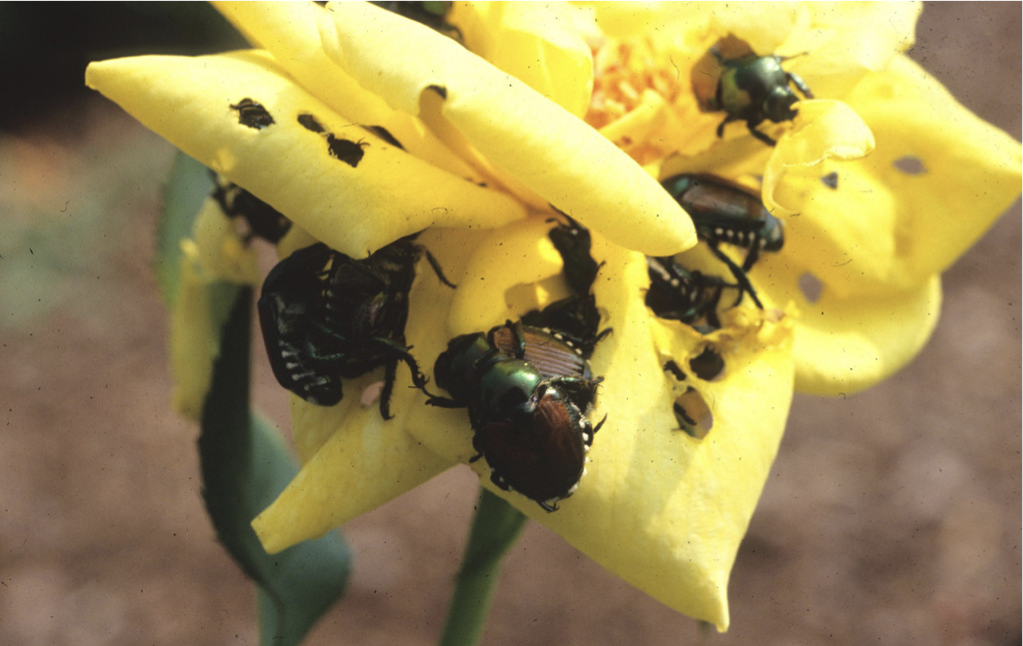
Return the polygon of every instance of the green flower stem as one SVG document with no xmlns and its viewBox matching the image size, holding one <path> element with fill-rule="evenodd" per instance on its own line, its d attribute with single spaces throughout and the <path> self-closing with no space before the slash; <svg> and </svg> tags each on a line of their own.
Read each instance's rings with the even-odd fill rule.
<svg viewBox="0 0 1023 646">
<path fill-rule="evenodd" d="M 524 515 L 500 498 L 481 487 L 481 493 L 460 570 L 456 577 L 456 585 L 440 646 L 472 646 L 478 642 L 486 622 L 504 555 L 520 535 L 526 520 Z"/>
</svg>

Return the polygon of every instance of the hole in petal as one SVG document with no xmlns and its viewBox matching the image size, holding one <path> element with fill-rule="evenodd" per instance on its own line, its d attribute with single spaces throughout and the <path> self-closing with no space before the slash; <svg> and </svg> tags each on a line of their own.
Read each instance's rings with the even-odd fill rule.
<svg viewBox="0 0 1023 646">
<path fill-rule="evenodd" d="M 374 405 L 380 398 L 385 382 L 383 381 L 379 381 L 368 385 L 362 392 L 360 399 L 360 405 L 364 408 L 368 408 Z"/>
<path fill-rule="evenodd" d="M 403 145 L 385 128 L 383 126 L 373 125 L 368 126 L 362 126 L 367 130 L 378 136 L 385 141 L 402 150 L 405 150 Z"/>
<path fill-rule="evenodd" d="M 664 364 L 663 369 L 668 372 L 672 374 L 678 381 L 683 381 L 687 378 L 685 374 L 674 360 L 669 360 Z"/>
<path fill-rule="evenodd" d="M 823 285 L 817 277 L 810 273 L 804 273 L 798 280 L 799 288 L 807 302 L 812 304 L 817 302 L 820 298 L 823 290 Z"/>
<path fill-rule="evenodd" d="M 712 380 L 719 376 L 724 370 L 724 361 L 720 354 L 713 348 L 708 346 L 704 348 L 700 355 L 690 360 L 690 367 L 697 377 L 704 380 Z"/>
<path fill-rule="evenodd" d="M 239 119 L 239 124 L 244 125 L 250 128 L 260 130 L 275 123 L 274 119 L 264 106 L 250 98 L 244 98 L 238 104 L 230 105 L 231 108 L 238 111 Z"/>
<path fill-rule="evenodd" d="M 916 156 L 910 155 L 906 155 L 894 161 L 893 166 L 900 171 L 909 175 L 916 175 L 925 174 L 927 170 L 922 160 Z"/>
<path fill-rule="evenodd" d="M 691 386 L 680 396 L 676 400 L 673 406 L 674 411 L 680 430 L 697 439 L 703 439 L 711 431 L 713 424 L 713 417 L 708 404 L 701 394 Z"/>
<path fill-rule="evenodd" d="M 821 177 L 821 180 L 824 185 L 832 189 L 838 189 L 838 172 L 831 172 Z"/>
<path fill-rule="evenodd" d="M 357 142 L 346 139 L 339 138 L 332 134 L 327 135 L 328 150 L 329 154 L 354 168 L 358 165 L 364 155 L 363 148 L 369 146 L 369 144 L 361 141 Z"/>
</svg>

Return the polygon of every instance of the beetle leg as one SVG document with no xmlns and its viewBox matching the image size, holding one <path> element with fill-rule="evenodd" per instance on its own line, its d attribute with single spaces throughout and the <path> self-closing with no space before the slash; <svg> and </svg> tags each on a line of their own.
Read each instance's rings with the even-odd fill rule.
<svg viewBox="0 0 1023 646">
<path fill-rule="evenodd" d="M 498 472 L 492 469 L 491 472 L 491 479 L 492 483 L 501 489 L 505 491 L 510 491 L 512 490 L 510 486 L 503 477 L 498 474 Z"/>
<path fill-rule="evenodd" d="M 428 405 L 444 408 L 465 408 L 466 405 L 453 399 L 437 396 L 430 396 L 425 403 Z"/>
<path fill-rule="evenodd" d="M 774 147 L 777 143 L 773 138 L 756 129 L 756 128 L 759 123 L 758 121 L 755 125 L 752 121 L 748 121 L 747 123 L 750 133 L 756 138 L 769 146 Z"/>
<path fill-rule="evenodd" d="M 444 274 L 436 258 L 427 249 L 423 248 L 423 250 L 429 263 L 440 281 L 445 285 L 455 290 L 457 286 L 449 281 Z"/>
<path fill-rule="evenodd" d="M 724 134 L 724 129 L 727 124 L 733 121 L 741 120 L 741 118 L 735 117 L 729 114 L 719 125 L 716 131 L 718 138 L 723 138 Z"/>
<path fill-rule="evenodd" d="M 705 316 L 708 325 L 716 329 L 720 329 L 721 325 L 717 312 L 718 305 L 724 289 L 724 284 L 718 284 L 713 297 L 708 301 Z M 740 299 L 741 297 L 742 291 L 740 287 Z"/>
<path fill-rule="evenodd" d="M 552 505 L 547 504 L 545 501 L 536 501 L 545 511 L 549 512 L 553 512 L 559 509 L 556 502 Z"/>
<path fill-rule="evenodd" d="M 736 279 L 739 287 L 739 296 L 734 305 L 738 305 L 741 301 L 744 293 L 749 293 L 752 298 L 759 309 L 764 308 L 747 276 L 744 270 L 740 267 L 718 248 L 716 244 L 707 243 L 714 255 L 726 265 Z"/>
<path fill-rule="evenodd" d="M 381 394 L 379 406 L 381 415 L 384 420 L 388 420 L 394 417 L 390 414 L 389 407 L 390 398 L 392 394 L 394 383 L 396 378 L 397 364 L 397 360 L 391 360 L 385 366 L 385 370 L 384 385 Z"/>
<path fill-rule="evenodd" d="M 760 245 L 761 239 L 757 236 L 750 247 L 741 269 L 745 272 L 750 271 L 756 261 L 759 257 L 760 251 Z"/>
<path fill-rule="evenodd" d="M 787 79 L 791 82 L 803 93 L 805 97 L 811 99 L 815 98 L 812 92 L 801 77 L 791 72 L 787 72 Z"/>
</svg>

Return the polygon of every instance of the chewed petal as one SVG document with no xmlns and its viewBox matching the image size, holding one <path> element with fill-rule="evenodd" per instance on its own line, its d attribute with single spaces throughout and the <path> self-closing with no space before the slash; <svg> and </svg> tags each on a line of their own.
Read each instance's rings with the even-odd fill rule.
<svg viewBox="0 0 1023 646">
<path fill-rule="evenodd" d="M 320 24 L 326 52 L 364 87 L 384 98 L 391 106 L 411 114 L 436 110 L 487 160 L 546 201 L 619 244 L 654 255 L 670 255 L 696 244 L 695 230 L 684 212 L 639 165 L 589 126 L 515 78 L 500 71 L 442 35 L 374 7 L 357 3 L 343 3 L 333 6 L 334 20 Z"/>
<path fill-rule="evenodd" d="M 769 210 L 793 213 L 798 211 L 783 203 L 779 203 L 775 191 L 779 183 L 784 181 L 784 174 L 788 168 L 817 166 L 829 159 L 846 160 L 858 159 L 870 154 L 875 145 L 873 135 L 862 118 L 847 105 L 841 102 L 826 100 L 810 100 L 800 102 L 795 128 L 781 138 L 764 171 L 762 199 Z"/>
<path fill-rule="evenodd" d="M 966 249 L 970 248 L 1019 195 L 1023 170 L 1023 147 L 1008 134 L 980 119 L 956 101 L 941 84 L 908 58 L 899 56 L 887 71 L 867 77 L 848 98 L 851 106 L 863 116 L 877 136 L 878 149 L 862 162 L 876 179 L 890 191 L 898 221 L 898 256 L 905 273 L 918 284 L 931 274 L 946 270 Z"/>
<path fill-rule="evenodd" d="M 591 363 L 595 374 L 603 376 L 591 421 L 608 420 L 595 436 L 586 473 L 573 497 L 559 502 L 560 510 L 549 515 L 523 496 L 491 489 L 528 515 L 544 523 L 614 573 L 672 607 L 725 629 L 728 625 L 727 582 L 736 553 L 766 478 L 783 430 L 792 393 L 791 325 L 767 324 L 728 347 L 724 379 L 700 384 L 714 417 L 713 430 L 701 441 L 680 431 L 673 410 L 677 381 L 662 368 L 666 357 L 676 353 L 685 366 L 690 341 L 684 334 L 661 348 L 668 326 L 650 317 L 642 295 L 649 283 L 645 257 L 614 246 L 595 234 L 592 254 L 602 264 L 594 289 L 597 305 L 611 317 L 602 322 L 614 331 L 598 344 Z"/>
<path fill-rule="evenodd" d="M 593 69 L 591 52 L 576 24 L 578 10 L 563 3 L 506 3 L 475 2 L 471 3 L 454 3 L 449 20 L 460 26 L 468 48 L 501 70 L 517 78 L 580 119 L 588 109 L 593 79 Z"/>
<path fill-rule="evenodd" d="M 844 299 L 824 291 L 816 303 L 803 306 L 803 315 L 797 325 L 795 350 L 796 366 L 796 390 L 805 393 L 826 396 L 853 394 L 878 383 L 900 370 L 917 355 L 930 337 L 938 320 L 941 304 L 941 276 L 935 276 L 915 290 L 884 296 L 861 296 Z"/>
<path fill-rule="evenodd" d="M 299 87 L 265 53 L 241 52 L 197 58 L 165 56 L 138 57 L 91 64 L 87 71 L 87 83 L 127 109 L 135 117 L 193 157 L 241 185 L 335 249 L 358 258 L 397 239 L 431 226 L 491 228 L 525 216 L 523 207 L 507 195 L 481 187 L 429 165 L 327 107 Z"/>
<path fill-rule="evenodd" d="M 459 177 L 470 177 L 473 171 L 445 146 L 414 117 L 391 108 L 380 98 L 362 88 L 327 57 L 320 44 L 318 23 L 326 9 L 312 2 L 213 2 L 214 6 L 240 30 L 253 45 L 269 51 L 279 65 L 305 89 L 334 109 L 356 122 L 384 128 L 411 154 Z"/>
<path fill-rule="evenodd" d="M 562 272 L 562 261 L 547 234 L 555 226 L 542 218 L 534 218 L 524 223 L 515 223 L 494 232 L 473 250 L 466 273 L 471 279 L 462 283 L 456 293 L 448 317 L 448 329 L 455 335 L 483 331 L 508 319 L 518 319 L 524 312 L 513 311 L 508 304 L 508 291 L 518 285 L 534 284 Z"/>
</svg>

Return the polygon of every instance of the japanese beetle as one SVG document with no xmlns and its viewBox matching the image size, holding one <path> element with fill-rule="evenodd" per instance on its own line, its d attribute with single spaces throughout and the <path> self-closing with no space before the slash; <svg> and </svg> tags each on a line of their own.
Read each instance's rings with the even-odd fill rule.
<svg viewBox="0 0 1023 646">
<path fill-rule="evenodd" d="M 448 349 L 438 357 L 434 370 L 436 383 L 451 395 L 452 399 L 433 397 L 426 403 L 446 407 L 467 407 L 473 432 L 473 446 L 477 454 L 471 461 L 484 457 L 491 468 L 491 481 L 506 491 L 516 491 L 535 501 L 549 513 L 557 510 L 557 501 L 572 496 L 585 472 L 586 455 L 603 421 L 593 427 L 588 418 L 600 379 L 591 379 L 589 365 L 572 345 L 551 332 L 517 323 L 508 322 L 485 333 L 461 335 L 449 342 Z"/>
<path fill-rule="evenodd" d="M 749 293 L 758 307 L 764 308 L 746 274 L 753 266 L 762 251 L 778 252 L 785 242 L 781 222 L 767 210 L 759 198 L 745 187 L 716 176 L 705 174 L 678 174 L 661 181 L 662 185 L 692 218 L 698 238 L 707 242 L 714 255 L 728 266 L 741 288 L 739 301 L 743 292 Z M 747 249 L 747 254 L 742 266 L 738 266 L 717 247 L 721 242 Z"/>
<path fill-rule="evenodd" d="M 241 218 L 248 224 L 248 230 L 243 239 L 247 242 L 256 236 L 274 244 L 278 243 L 291 227 L 291 222 L 287 217 L 240 186 L 217 176 L 215 188 L 212 195 L 224 213 L 230 218 Z"/>
<path fill-rule="evenodd" d="M 563 223 L 556 220 L 550 220 L 559 224 L 549 232 L 549 238 L 561 256 L 564 264 L 563 274 L 568 285 L 576 295 L 584 295 L 589 294 L 600 266 L 590 255 L 591 245 L 591 235 L 589 231 L 569 216 L 559 211 L 560 215 L 565 218 L 567 223 Z"/>
<path fill-rule="evenodd" d="M 759 56 L 740 40 L 730 36 L 711 49 L 708 54 L 714 61 L 700 61 L 695 68 L 692 81 L 694 91 L 703 111 L 722 111 L 726 113 L 725 119 L 717 128 L 717 137 L 723 137 L 725 125 L 733 121 L 745 121 L 749 132 L 755 137 L 770 146 L 777 144 L 774 139 L 756 129 L 765 119 L 775 123 L 792 120 L 798 112 L 792 106 L 801 99 L 789 85 L 793 85 L 807 98 L 814 98 L 812 91 L 798 75 L 784 70 L 781 63 L 793 57 Z M 739 55 L 725 55 L 721 49 L 746 51 Z M 716 71 L 705 71 L 716 61 Z M 707 81 L 714 79 L 717 83 L 708 85 Z"/>
<path fill-rule="evenodd" d="M 600 265 L 590 256 L 591 240 L 590 232 L 569 216 L 559 211 L 567 223 L 554 220 L 559 225 L 550 231 L 549 237 L 562 258 L 564 267 L 563 272 L 566 282 L 574 295 L 551 303 L 543 309 L 529 312 L 522 317 L 522 323 L 555 332 L 568 340 L 581 351 L 583 357 L 587 359 L 591 356 L 596 343 L 611 332 L 611 328 L 598 332 L 600 317 L 591 289 Z"/>
<path fill-rule="evenodd" d="M 705 275 L 698 271 L 689 271 L 681 265 L 672 257 L 647 257 L 648 273 L 651 283 L 645 298 L 646 305 L 660 318 L 679 321 L 686 324 L 693 324 L 700 320 L 705 320 L 712 330 L 721 328 L 717 313 L 717 308 L 724 288 L 739 288 L 739 284 L 729 283 L 717 276 Z"/>
<path fill-rule="evenodd" d="M 415 276 L 415 265 L 424 251 L 442 282 L 449 284 L 429 252 L 413 242 L 414 236 L 408 236 L 380 249 L 364 260 L 355 260 L 320 243 L 297 251 L 279 263 L 266 278 L 258 305 L 260 321 L 268 357 L 276 379 L 282 386 L 311 403 L 323 406 L 335 406 L 342 398 L 341 379 L 358 377 L 382 366 L 385 372 L 379 410 L 385 419 L 390 419 L 389 404 L 398 362 L 405 362 L 411 371 L 413 384 L 425 392 L 426 379 L 405 343 L 404 330 L 408 314 L 408 294 Z"/>
</svg>

